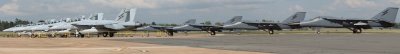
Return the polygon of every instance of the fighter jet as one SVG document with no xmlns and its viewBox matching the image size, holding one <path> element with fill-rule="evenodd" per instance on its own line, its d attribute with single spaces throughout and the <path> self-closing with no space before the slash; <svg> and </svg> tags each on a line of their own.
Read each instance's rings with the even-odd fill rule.
<svg viewBox="0 0 400 54">
<path fill-rule="evenodd" d="M 290 29 L 294 29 L 301 28 L 298 24 L 295 23 L 298 23 L 303 20 L 304 20 L 306 13 L 307 12 L 296 12 L 296 13 L 288 18 L 282 22 L 278 23 L 274 23 L 258 22 L 248 22 L 242 21 L 236 22 L 232 24 L 228 24 L 223 26 L 224 29 L 237 29 L 254 30 L 258 30 L 260 29 L 264 31 L 268 31 L 269 34 L 274 34 L 274 30 Z"/>
<path fill-rule="evenodd" d="M 47 31 L 46 27 L 47 28 L 48 28 L 47 25 L 49 25 L 53 23 L 54 21 L 55 23 L 54 19 L 50 21 L 50 20 L 44 22 L 32 24 L 24 25 L 20 25 L 13 27 L 3 30 L 3 31 L 8 32 L 16 32 L 29 31 L 29 32 L 36 31 Z"/>
<path fill-rule="evenodd" d="M 5 32 L 18 32 L 19 30 L 17 29 L 20 29 L 24 27 L 26 25 L 18 25 L 16 26 L 2 30 Z"/>
<path fill-rule="evenodd" d="M 154 31 L 159 30 L 165 32 L 170 36 L 171 36 L 175 35 L 173 34 L 179 31 L 206 31 L 212 35 L 215 35 L 215 31 L 218 31 L 217 27 L 218 29 L 219 27 L 208 25 L 198 25 L 194 24 L 196 23 L 196 20 L 195 19 L 191 19 L 189 20 L 184 23 L 182 24 L 184 25 L 174 27 L 162 26 L 148 26 L 137 28 L 138 31 Z"/>
<path fill-rule="evenodd" d="M 72 25 L 78 28 L 76 31 L 82 33 L 100 34 L 104 35 L 105 36 L 113 37 L 114 35 L 117 31 L 126 30 L 132 30 L 136 28 L 141 26 L 141 24 L 134 21 L 135 16 L 136 12 L 136 9 L 123 9 L 120 14 L 119 14 L 115 20 L 102 20 L 103 18 L 102 14 L 98 15 L 100 16 L 95 16 L 98 17 L 98 20 L 83 20 L 71 23 L 71 25 Z"/>
<path fill-rule="evenodd" d="M 76 30 L 77 28 L 75 26 L 71 25 L 71 23 L 84 20 L 98 20 L 98 17 L 97 16 L 101 14 L 96 14 L 91 17 L 87 18 L 81 17 L 82 18 L 72 20 L 71 18 L 67 18 L 62 20 L 57 21 L 54 19 L 48 20 L 44 22 L 28 24 L 26 25 L 18 25 L 14 27 L 9 28 L 2 31 L 9 32 L 15 32 L 19 34 L 20 35 L 29 35 L 34 33 L 35 32 L 44 32 L 61 33 L 72 33 L 71 30 Z"/>
<path fill-rule="evenodd" d="M 85 18 L 85 16 L 80 16 L 82 17 L 72 20 L 74 19 L 68 18 L 67 18 L 61 21 L 49 26 L 50 27 L 49 30 L 56 33 L 61 33 L 63 34 L 68 33 L 72 33 L 74 29 L 75 30 L 79 29 L 71 24 L 73 23 L 77 23 L 78 21 L 87 20 L 99 20 L 98 16 L 102 16 L 104 14 L 102 13 L 96 13 L 98 14 L 93 14 L 89 16 L 91 17 Z"/>
<path fill-rule="evenodd" d="M 174 27 L 156 26 L 152 25 L 153 26 L 146 26 L 138 28 L 135 30 L 144 31 L 158 31 L 156 30 L 162 31 L 166 33 L 170 36 L 171 36 L 175 35 L 173 34 L 179 31 L 205 31 L 211 35 L 216 35 L 216 32 L 222 32 L 222 30 L 223 28 L 219 26 L 211 25 L 202 25 L 196 24 L 196 20 L 195 19 L 191 19 L 183 23 L 183 25 Z M 242 16 L 237 16 L 227 22 L 223 23 L 225 24 L 229 24 L 227 23 L 231 24 L 231 22 L 235 22 L 239 19 L 240 21 L 241 17 Z"/>
<path fill-rule="evenodd" d="M 309 21 L 303 22 L 300 23 L 300 26 L 307 27 L 317 27 L 334 28 L 346 28 L 352 31 L 354 32 L 352 33 L 362 33 L 362 29 L 372 29 L 372 27 L 382 27 L 386 28 L 389 27 L 393 27 L 395 24 L 395 22 L 397 14 L 399 8 L 393 7 L 389 7 L 387 8 L 370 19 L 340 19 L 336 17 L 326 16 L 319 16 Z M 319 29 L 317 29 L 317 33 L 320 33 Z"/>
</svg>

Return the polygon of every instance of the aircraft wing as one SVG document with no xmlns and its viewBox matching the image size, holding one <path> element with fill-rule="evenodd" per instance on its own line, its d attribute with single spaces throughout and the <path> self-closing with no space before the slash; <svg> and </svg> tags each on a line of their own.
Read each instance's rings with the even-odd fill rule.
<svg viewBox="0 0 400 54">
<path fill-rule="evenodd" d="M 364 19 L 328 19 L 326 20 L 331 20 L 344 21 L 375 21 L 377 20 Z"/>
<path fill-rule="evenodd" d="M 207 25 L 189 25 L 196 28 L 198 28 L 205 31 L 210 30 L 221 30 L 223 28 L 219 26 Z"/>
<path fill-rule="evenodd" d="M 372 20 L 358 19 L 326 19 L 326 20 L 337 23 L 344 23 L 353 24 L 359 22 L 368 23 L 366 22 L 373 21 L 380 21 L 378 20 Z"/>
<path fill-rule="evenodd" d="M 87 20 L 83 21 L 80 21 L 71 23 L 74 25 L 105 25 L 117 23 L 118 22 L 110 21 L 105 21 L 107 20 L 101 21 Z"/>
<path fill-rule="evenodd" d="M 173 27 L 160 26 L 143 26 L 145 27 L 140 27 L 135 30 L 144 31 L 160 31 L 172 28 Z"/>
</svg>

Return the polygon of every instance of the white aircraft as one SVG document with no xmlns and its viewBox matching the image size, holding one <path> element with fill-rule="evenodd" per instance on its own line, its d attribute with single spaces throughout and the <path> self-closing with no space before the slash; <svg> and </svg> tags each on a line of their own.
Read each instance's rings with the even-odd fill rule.
<svg viewBox="0 0 400 54">
<path fill-rule="evenodd" d="M 126 30 L 133 30 L 138 27 L 142 26 L 141 24 L 134 21 L 136 12 L 136 8 L 134 9 L 123 9 L 120 14 L 119 14 L 115 20 L 103 20 L 103 14 L 99 14 L 98 16 L 94 16 L 98 19 L 96 20 L 84 20 L 70 23 L 74 26 L 77 27 L 77 30 L 75 30 L 76 32 L 90 34 L 94 34 L 103 35 L 105 37 L 110 36 L 108 37 L 113 37 L 114 35 L 117 31 Z"/>
</svg>

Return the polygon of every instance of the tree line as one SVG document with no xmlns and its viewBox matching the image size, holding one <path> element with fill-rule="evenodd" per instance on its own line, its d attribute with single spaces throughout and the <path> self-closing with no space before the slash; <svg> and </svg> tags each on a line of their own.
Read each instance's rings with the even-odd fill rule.
<svg viewBox="0 0 400 54">
<path fill-rule="evenodd" d="M 17 25 L 24 25 L 32 23 L 32 22 L 24 20 L 18 19 L 18 18 L 13 21 L 6 21 L 0 20 L 0 29 L 1 31 L 5 29 L 13 27 Z"/>
</svg>

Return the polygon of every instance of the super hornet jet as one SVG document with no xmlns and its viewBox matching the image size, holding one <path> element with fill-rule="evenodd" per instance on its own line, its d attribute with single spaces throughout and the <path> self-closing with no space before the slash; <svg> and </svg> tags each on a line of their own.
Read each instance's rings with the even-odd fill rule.
<svg viewBox="0 0 400 54">
<path fill-rule="evenodd" d="M 236 22 L 232 24 L 228 24 L 223 26 L 224 29 L 232 30 L 233 29 L 237 29 L 254 30 L 258 30 L 260 29 L 264 31 L 268 31 L 269 34 L 274 34 L 274 30 L 290 29 L 294 29 L 301 28 L 298 24 L 295 23 L 298 23 L 303 20 L 304 20 L 306 13 L 307 12 L 296 12 L 296 13 L 285 20 L 279 23 L 274 23 L 258 22 L 248 22 L 242 21 Z"/>
<path fill-rule="evenodd" d="M 57 22 L 53 19 L 51 20 L 49 20 L 44 22 L 31 24 L 25 25 L 19 25 L 15 27 L 12 27 L 4 30 L 2 31 L 9 32 L 29 32 L 40 31 L 44 32 L 42 31 L 48 31 L 48 27 L 49 29 L 48 25 L 51 25 Z"/>
<path fill-rule="evenodd" d="M 71 18 L 66 18 L 66 19 L 61 21 L 49 26 L 50 27 L 49 30 L 56 33 L 63 33 L 61 34 L 71 33 L 73 29 L 74 30 L 75 30 L 79 29 L 71 24 L 73 23 L 77 23 L 78 21 L 87 20 L 99 20 L 103 19 L 98 17 L 100 17 L 104 14 L 102 13 L 96 13 L 98 14 L 93 14 L 91 15 L 87 18 L 84 17 L 86 16 L 81 16 L 80 18 L 72 20 Z"/>
<path fill-rule="evenodd" d="M 200 25 L 196 24 L 196 20 L 195 19 L 191 19 L 183 23 L 183 25 L 174 27 L 158 26 L 148 26 L 137 28 L 137 30 L 142 31 L 162 31 L 166 33 L 170 36 L 171 36 L 175 35 L 173 34 L 179 31 L 205 31 L 211 35 L 216 35 L 216 32 L 222 32 L 222 30 L 223 28 L 219 26 L 209 25 Z M 236 22 L 236 21 L 241 19 L 241 16 L 235 16 L 235 17 L 227 22 L 223 23 L 225 24 L 229 24 L 227 23 L 231 24 L 232 22 Z"/>
<path fill-rule="evenodd" d="M 135 16 L 136 12 L 136 9 L 125 9 L 123 10 L 122 10 L 115 20 L 84 20 L 76 22 L 70 23 L 74 26 L 78 28 L 77 32 L 81 33 L 85 33 L 98 34 L 103 35 L 105 38 L 106 36 L 113 37 L 114 35 L 114 33 L 118 32 L 116 31 L 127 30 L 133 30 L 138 27 L 142 26 L 141 24 L 134 21 Z M 98 16 L 99 19 L 101 19 L 104 17 L 102 16 Z"/>
<path fill-rule="evenodd" d="M 338 19 L 337 17 L 325 16 L 320 16 L 313 19 L 309 21 L 303 22 L 300 23 L 301 26 L 308 27 L 317 27 L 334 28 L 346 28 L 352 31 L 354 32 L 352 33 L 362 33 L 362 29 L 372 29 L 372 27 L 384 27 L 382 28 L 393 27 L 395 24 L 395 22 L 398 11 L 399 8 L 394 7 L 390 7 L 388 8 L 387 8 L 370 19 Z M 319 29 L 317 29 L 317 33 L 320 33 Z"/>
</svg>

